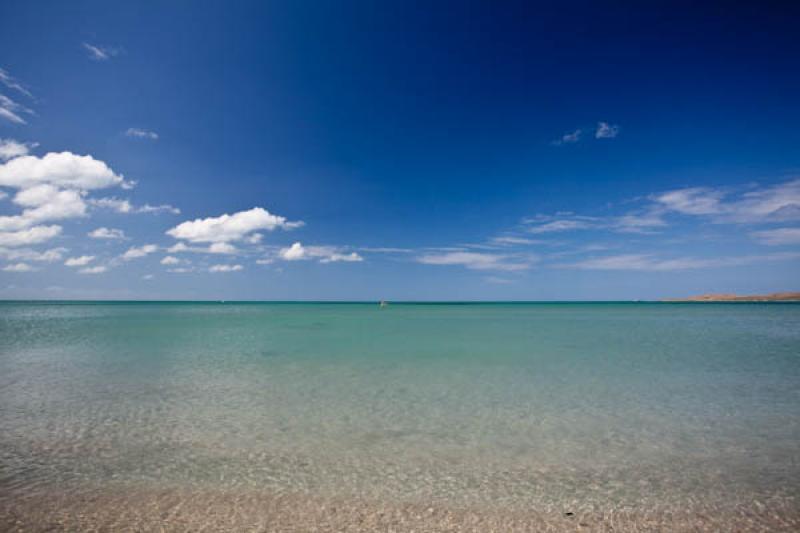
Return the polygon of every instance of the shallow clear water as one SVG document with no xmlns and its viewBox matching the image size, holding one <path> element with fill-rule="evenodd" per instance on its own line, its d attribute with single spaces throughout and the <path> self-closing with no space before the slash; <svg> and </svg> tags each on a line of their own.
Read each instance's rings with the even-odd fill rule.
<svg viewBox="0 0 800 533">
<path fill-rule="evenodd" d="M 653 505 L 677 507 L 699 501 L 711 510 L 735 502 L 778 500 L 794 510 L 800 489 L 800 304 L 539 304 L 393 305 L 381 310 L 375 304 L 0 303 L 0 497 L 10 502 L 62 486 L 179 487 L 183 490 L 256 490 L 506 508 L 621 508 Z"/>
</svg>

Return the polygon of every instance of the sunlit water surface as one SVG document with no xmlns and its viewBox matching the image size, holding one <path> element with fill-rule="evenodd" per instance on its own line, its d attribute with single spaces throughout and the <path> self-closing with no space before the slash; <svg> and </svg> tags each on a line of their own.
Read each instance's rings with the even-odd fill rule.
<svg viewBox="0 0 800 533">
<path fill-rule="evenodd" d="M 0 303 L 0 499 L 9 507 L 40 494 L 57 493 L 60 487 L 162 489 L 293 494 L 512 510 L 680 508 L 697 504 L 712 512 L 743 503 L 797 511 L 800 481 L 800 304 L 557 304 L 391 305 L 383 309 L 374 304 Z"/>
</svg>

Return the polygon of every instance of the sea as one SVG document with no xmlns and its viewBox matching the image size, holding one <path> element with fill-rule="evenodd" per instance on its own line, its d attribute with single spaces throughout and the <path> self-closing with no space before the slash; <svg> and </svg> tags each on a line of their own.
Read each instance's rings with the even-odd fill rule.
<svg viewBox="0 0 800 533">
<path fill-rule="evenodd" d="M 75 302 L 0 302 L 0 529 L 217 530 L 304 530 L 314 524 L 379 530 L 416 524 L 419 530 L 467 530 L 470 521 L 506 530 L 601 528 L 617 521 L 618 529 L 686 529 L 791 530 L 800 526 L 800 307 L 790 303 L 388 303 L 192 302 Z"/>
</svg>

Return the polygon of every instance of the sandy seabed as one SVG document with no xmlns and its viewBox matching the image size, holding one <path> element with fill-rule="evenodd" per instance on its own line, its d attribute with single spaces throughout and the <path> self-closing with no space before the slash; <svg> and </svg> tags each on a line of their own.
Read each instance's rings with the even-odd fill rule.
<svg viewBox="0 0 800 533">
<path fill-rule="evenodd" d="M 521 509 L 448 507 L 438 503 L 431 504 L 372 501 L 350 498 L 330 498 L 298 493 L 201 491 L 176 489 L 96 488 L 89 489 L 44 490 L 22 497 L 0 497 L 0 529 L 7 531 L 43 532 L 49 531 L 222 531 L 297 532 L 352 532 L 381 531 L 411 532 L 640 531 L 800 531 L 800 510 L 792 499 L 732 505 L 728 508 L 709 508 L 700 500 L 688 502 L 679 509 L 658 508 L 583 509 L 578 505 L 561 509 Z"/>
</svg>

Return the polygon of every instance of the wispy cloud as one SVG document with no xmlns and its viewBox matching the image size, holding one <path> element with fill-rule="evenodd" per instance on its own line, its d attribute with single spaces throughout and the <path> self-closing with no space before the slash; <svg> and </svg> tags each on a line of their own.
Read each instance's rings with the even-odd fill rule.
<svg viewBox="0 0 800 533">
<path fill-rule="evenodd" d="M 775 254 L 704 258 L 686 257 L 663 259 L 651 254 L 626 254 L 593 258 L 569 264 L 559 265 L 563 267 L 590 270 L 650 271 L 658 272 L 675 271 L 694 269 L 732 267 L 767 262 L 791 260 L 800 258 L 800 252 L 796 253 L 779 253 Z"/>
<path fill-rule="evenodd" d="M 652 200 L 669 210 L 683 215 L 705 216 L 715 223 L 755 224 L 760 223 L 800 220 L 800 179 L 794 179 L 789 181 L 765 187 L 757 187 L 738 195 L 733 194 L 731 189 L 703 187 L 684 188 L 653 195 Z"/>
<path fill-rule="evenodd" d="M 0 93 L 0 117 L 10 122 L 17 124 L 27 124 L 22 115 L 34 115 L 33 111 L 27 107 L 17 102 L 12 98 L 3 93 Z M 31 92 L 5 70 L 0 67 L 0 82 L 5 88 L 16 92 L 30 99 L 34 97 Z"/>
<path fill-rule="evenodd" d="M 60 261 L 68 250 L 62 247 L 41 251 L 26 248 L 18 249 L 0 248 L 0 258 L 12 261 L 24 261 L 47 262 L 53 262 Z"/>
<path fill-rule="evenodd" d="M 27 124 L 27 121 L 21 115 L 33 115 L 34 113 L 31 109 L 17 102 L 11 98 L 1 93 L 0 94 L 0 117 L 16 124 Z"/>
<path fill-rule="evenodd" d="M 13 272 L 17 273 L 30 272 L 37 270 L 37 269 L 26 263 L 20 263 L 10 264 L 5 266 L 2 270 L 6 272 Z"/>
<path fill-rule="evenodd" d="M 121 54 L 121 49 L 116 47 L 97 45 L 95 45 L 85 42 L 81 44 L 83 48 L 87 53 L 87 57 L 95 61 L 106 61 Z"/>
<path fill-rule="evenodd" d="M 108 266 L 99 265 L 97 266 L 83 268 L 78 271 L 81 274 L 88 274 L 86 275 L 99 274 L 104 273 L 108 271 Z"/>
<path fill-rule="evenodd" d="M 595 139 L 611 139 L 617 137 L 619 133 L 620 129 L 618 125 L 613 125 L 607 122 L 599 122 L 595 131 Z"/>
<path fill-rule="evenodd" d="M 217 264 L 213 265 L 209 268 L 209 272 L 214 273 L 222 273 L 242 271 L 245 268 L 239 264 L 227 265 L 229 264 Z"/>
<path fill-rule="evenodd" d="M 779 228 L 775 229 L 752 232 L 749 235 L 761 243 L 771 246 L 792 245 L 800 244 L 800 228 Z"/>
<path fill-rule="evenodd" d="M 449 265 L 462 266 L 469 269 L 478 270 L 519 271 L 529 269 L 536 260 L 535 256 L 522 257 L 517 255 L 484 253 L 461 251 L 425 254 L 417 257 L 416 261 L 423 264 L 445 266 Z"/>
<path fill-rule="evenodd" d="M 577 129 L 572 132 L 567 133 L 562 136 L 551 143 L 556 146 L 560 146 L 566 144 L 570 144 L 577 143 L 581 139 L 582 131 L 581 129 Z"/>
<path fill-rule="evenodd" d="M 33 94 L 20 82 L 12 76 L 5 69 L 0 68 L 0 82 L 6 87 L 22 94 L 29 98 L 33 98 Z"/>
<path fill-rule="evenodd" d="M 118 213 L 127 214 L 156 213 L 168 213 L 176 215 L 181 213 L 180 209 L 169 204 L 155 205 L 145 204 L 141 206 L 135 206 L 128 199 L 109 198 L 98 198 L 88 200 L 88 203 L 93 206 L 112 210 Z"/>
<path fill-rule="evenodd" d="M 159 136 L 156 132 L 148 130 L 137 128 L 129 128 L 124 134 L 129 137 L 153 140 L 158 140 Z"/>
</svg>

